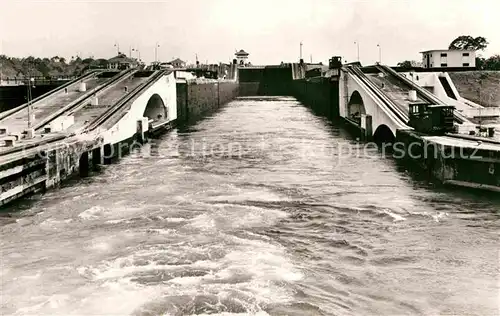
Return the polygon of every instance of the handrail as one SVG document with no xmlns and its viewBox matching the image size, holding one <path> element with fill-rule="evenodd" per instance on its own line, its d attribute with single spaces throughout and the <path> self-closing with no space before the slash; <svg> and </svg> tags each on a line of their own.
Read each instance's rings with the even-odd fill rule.
<svg viewBox="0 0 500 316">
<path fill-rule="evenodd" d="M 352 70 L 346 69 L 347 72 L 351 75 L 353 80 L 357 82 L 358 85 L 363 86 L 364 86 L 365 91 L 381 109 L 384 112 L 399 125 L 402 127 L 408 127 L 407 122 L 403 120 L 394 113 L 390 108 L 387 103 L 376 94 L 368 87 L 366 82 L 365 82 L 354 73 L 353 74 Z"/>
<path fill-rule="evenodd" d="M 377 86 L 356 66 L 350 65 L 348 69 L 352 70 L 355 75 L 382 101 L 383 101 L 386 106 L 403 122 L 407 125 L 409 118 L 407 114 L 400 110 L 397 104 L 392 100 Z"/>
<path fill-rule="evenodd" d="M 160 70 L 155 74 L 154 74 L 146 81 L 132 90 L 131 92 L 125 95 L 119 100 L 111 107 L 109 108 L 101 115 L 89 124 L 84 130 L 85 133 L 89 132 L 94 130 L 108 120 L 117 112 L 140 92 L 142 91 L 158 80 L 158 79 L 162 77 L 167 70 Z"/>
<path fill-rule="evenodd" d="M 76 78 L 73 80 L 69 81 L 64 84 L 37 97 L 31 100 L 31 105 L 32 105 L 36 102 L 40 101 L 40 100 L 52 95 L 73 84 L 81 80 L 87 79 L 89 77 L 95 75 L 95 73 L 99 72 L 99 70 L 93 70 L 81 76 Z M 28 107 L 28 103 L 24 103 L 10 110 L 3 112 L 0 116 L 0 120 L 2 120 Z"/>
<path fill-rule="evenodd" d="M 401 75 L 390 67 L 383 65 L 379 64 L 374 66 L 379 70 L 385 73 L 389 73 L 403 82 L 410 87 L 414 89 L 421 94 L 424 99 L 429 102 L 438 105 L 448 105 L 433 94 L 425 89 L 416 84 L 407 78 Z M 457 122 L 462 123 L 469 121 L 460 113 L 454 110 L 454 118 Z"/>
<path fill-rule="evenodd" d="M 52 113 L 47 117 L 42 120 L 35 125 L 33 129 L 38 130 L 45 126 L 63 114 L 69 111 L 75 110 L 84 101 L 94 94 L 103 90 L 107 88 L 121 80 L 127 77 L 136 71 L 135 69 L 128 69 L 121 72 L 114 76 L 103 84 L 91 90 L 72 102 Z"/>
</svg>

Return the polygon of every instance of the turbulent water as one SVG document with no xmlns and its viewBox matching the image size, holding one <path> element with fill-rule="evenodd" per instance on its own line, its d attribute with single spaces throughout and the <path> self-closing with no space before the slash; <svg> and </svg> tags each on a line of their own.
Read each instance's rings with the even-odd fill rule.
<svg viewBox="0 0 500 316">
<path fill-rule="evenodd" d="M 499 315 L 499 254 L 500 200 L 497 196 L 437 187 L 408 173 L 392 159 L 381 157 L 377 149 L 359 144 L 344 130 L 316 116 L 293 98 L 238 99 L 214 115 L 187 129 L 171 131 L 156 142 L 87 178 L 74 181 L 57 190 L 21 201 L 8 210 L 12 216 L 0 218 L 1 291 L 0 314 L 6 315 L 411 315 Z"/>
</svg>

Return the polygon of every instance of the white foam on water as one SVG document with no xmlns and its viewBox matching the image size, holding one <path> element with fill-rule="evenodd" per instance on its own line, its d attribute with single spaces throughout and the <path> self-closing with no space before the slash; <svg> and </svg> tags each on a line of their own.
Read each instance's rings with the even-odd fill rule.
<svg viewBox="0 0 500 316">
<path fill-rule="evenodd" d="M 130 220 L 126 219 L 116 219 L 114 220 L 108 220 L 104 222 L 107 224 L 113 224 L 126 223 L 130 223 Z"/>
<path fill-rule="evenodd" d="M 30 280 L 34 280 L 39 279 L 42 274 L 42 272 L 41 271 L 37 271 L 37 273 L 33 275 L 20 276 L 19 278 L 21 279 Z"/>
<path fill-rule="evenodd" d="M 384 209 L 383 213 L 388 215 L 393 218 L 393 219 L 395 222 L 400 221 L 405 221 L 406 219 L 406 218 L 399 214 L 395 213 L 390 210 L 386 209 Z"/>
<path fill-rule="evenodd" d="M 56 295 L 41 297 L 34 297 L 31 299 L 42 299 L 43 301 L 39 303 L 34 305 L 21 308 L 16 311 L 14 315 L 51 315 L 60 314 L 60 310 L 68 301 L 70 296 L 66 294 L 56 294 Z"/>
<path fill-rule="evenodd" d="M 180 222 L 184 222 L 188 220 L 185 218 L 179 218 L 171 217 L 173 218 L 167 217 L 169 218 L 163 218 L 164 221 L 175 223 Z"/>
<path fill-rule="evenodd" d="M 129 220 L 131 216 L 138 214 L 144 211 L 145 206 L 136 207 L 132 207 L 119 202 L 112 205 L 106 206 L 93 206 L 79 214 L 78 217 L 83 220 L 90 220 L 107 219 L 106 223 L 114 224 Z"/>
<path fill-rule="evenodd" d="M 103 207 L 99 206 L 92 206 L 92 207 L 82 212 L 78 215 L 78 217 L 84 220 L 89 220 L 98 219 L 98 218 L 103 216 L 106 212 L 106 211 Z"/>
<path fill-rule="evenodd" d="M 68 224 L 72 222 L 74 220 L 72 219 L 59 220 L 51 219 L 49 218 L 40 223 L 41 226 L 47 226 L 52 227 L 64 224 Z"/>
<path fill-rule="evenodd" d="M 234 313 L 226 312 L 211 314 L 196 314 L 196 316 L 269 316 L 269 314 L 263 311 L 259 311 L 255 313 Z"/>
<path fill-rule="evenodd" d="M 76 316 L 87 315 L 129 315 L 135 311 L 139 307 L 158 296 L 161 291 L 158 287 L 141 287 L 126 280 L 118 280 L 120 281 L 107 282 L 100 284 L 93 284 L 80 288 L 69 294 L 65 295 L 58 294 L 47 297 L 40 303 L 19 309 L 16 311 L 15 315 L 63 315 L 68 316 L 72 315 Z"/>
<path fill-rule="evenodd" d="M 200 229 L 207 230 L 211 229 L 256 227 L 266 225 L 271 225 L 282 219 L 287 218 L 289 214 L 281 210 L 231 203 L 218 203 L 214 204 L 210 203 L 197 203 L 206 205 L 211 211 L 197 216 L 190 220 L 189 226 Z"/>
</svg>

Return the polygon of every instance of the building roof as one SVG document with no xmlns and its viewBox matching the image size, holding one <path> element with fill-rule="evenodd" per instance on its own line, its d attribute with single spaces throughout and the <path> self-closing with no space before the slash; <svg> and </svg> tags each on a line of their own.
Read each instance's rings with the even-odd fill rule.
<svg viewBox="0 0 500 316">
<path fill-rule="evenodd" d="M 238 56 L 247 56 L 250 54 L 246 52 L 242 49 L 239 50 L 241 51 L 236 52 L 235 55 Z"/>
<path fill-rule="evenodd" d="M 111 63 L 126 63 L 130 64 L 132 63 L 136 63 L 136 60 L 128 57 L 124 54 L 121 54 L 120 52 L 120 54 L 114 57 L 109 59 L 108 62 Z"/>
<path fill-rule="evenodd" d="M 168 62 L 168 64 L 179 63 L 185 63 L 184 61 L 178 58 L 177 58 L 173 60 Z"/>
<path fill-rule="evenodd" d="M 459 51 L 463 52 L 464 51 L 475 52 L 475 50 L 459 50 L 443 49 L 436 49 L 432 50 L 422 51 L 419 53 L 423 53 L 440 52 L 444 52 L 455 51 Z"/>
</svg>

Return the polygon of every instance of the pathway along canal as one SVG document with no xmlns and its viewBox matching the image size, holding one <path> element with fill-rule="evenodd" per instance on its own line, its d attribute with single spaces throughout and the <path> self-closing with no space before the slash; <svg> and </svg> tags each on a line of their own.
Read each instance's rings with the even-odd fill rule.
<svg viewBox="0 0 500 316">
<path fill-rule="evenodd" d="M 0 315 L 301 315 L 499 315 L 499 255 L 500 199 L 493 196 L 452 189 L 436 188 L 410 175 L 392 159 L 382 158 L 374 147 L 363 151 L 347 132 L 316 116 L 294 98 L 271 98 L 243 98 L 232 102 L 219 112 L 187 129 L 170 131 L 158 141 L 157 155 L 136 153 L 104 169 L 92 177 L 73 181 L 60 189 L 24 200 L 10 207 L 14 218 L 0 217 L 1 292 Z"/>
</svg>

